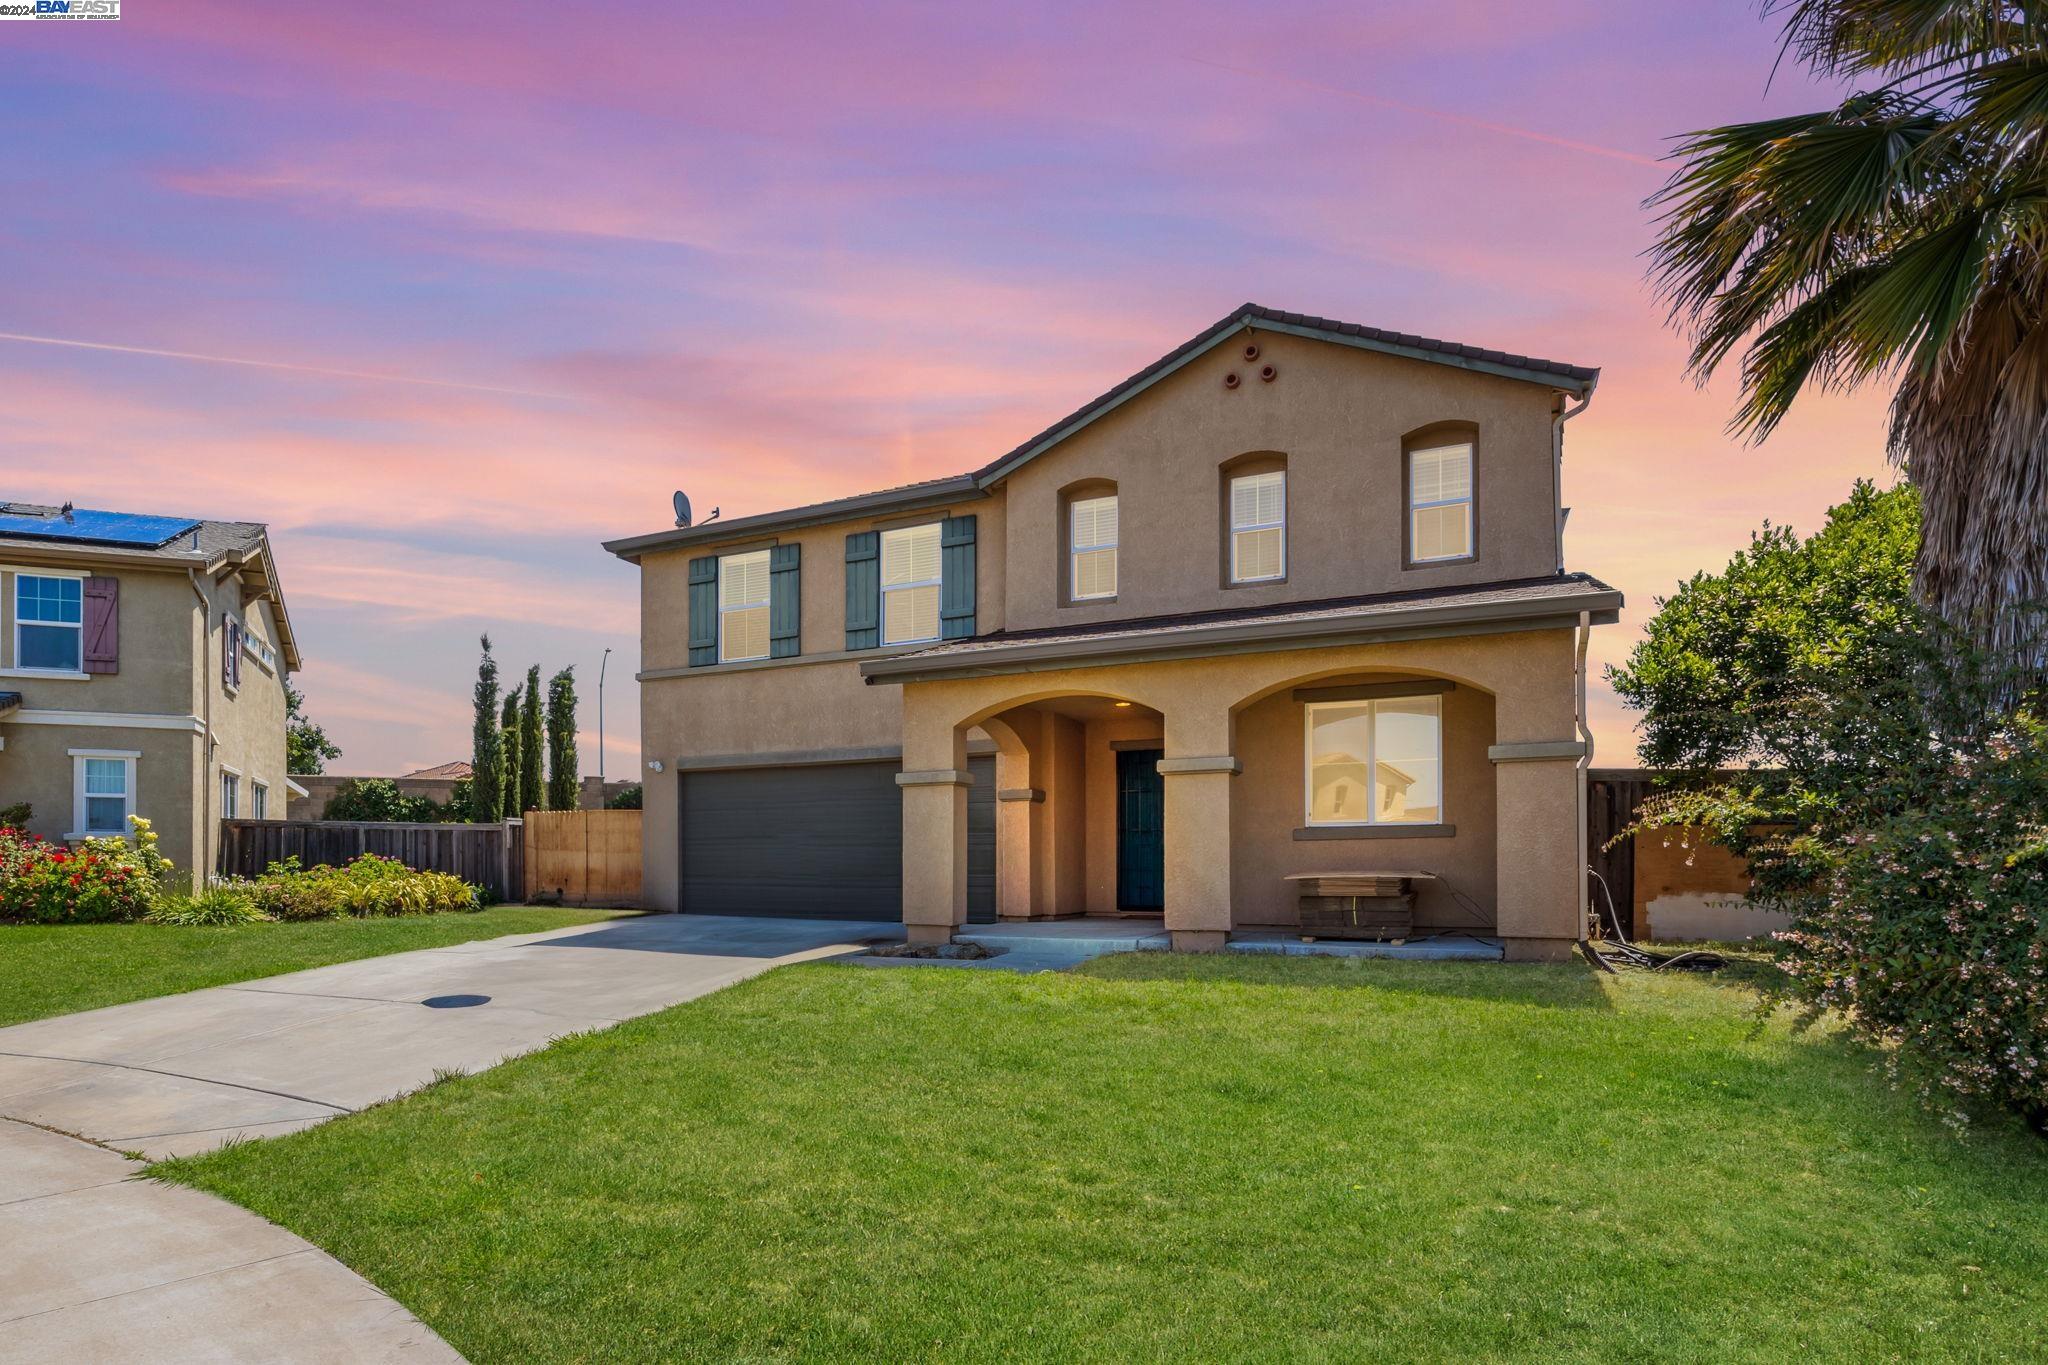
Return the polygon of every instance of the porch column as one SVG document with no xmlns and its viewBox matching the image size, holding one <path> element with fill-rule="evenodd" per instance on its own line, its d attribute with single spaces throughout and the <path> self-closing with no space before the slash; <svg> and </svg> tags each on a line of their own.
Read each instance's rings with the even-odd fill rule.
<svg viewBox="0 0 2048 1365">
<path fill-rule="evenodd" d="M 913 943 L 945 943 L 966 919 L 968 875 L 966 793 L 974 778 L 967 770 L 964 736 L 952 725 L 928 727 L 912 716 L 912 708 L 906 703 L 904 769 L 896 775 L 902 803 L 902 909 L 907 938 Z"/>
<path fill-rule="evenodd" d="M 1231 819 L 1232 780 L 1242 767 L 1230 751 L 1233 726 L 1227 710 L 1165 715 L 1165 753 L 1158 765 L 1164 789 L 1164 921 L 1174 951 L 1220 951 L 1232 926 Z"/>
<path fill-rule="evenodd" d="M 1497 925 L 1510 961 L 1552 961 L 1567 958 L 1584 928 L 1579 915 L 1582 871 L 1578 864 L 1578 838 L 1585 816 L 1578 797 L 1576 764 L 1583 748 L 1576 739 L 1495 744 L 1489 751 L 1496 775 L 1498 895 Z"/>
</svg>

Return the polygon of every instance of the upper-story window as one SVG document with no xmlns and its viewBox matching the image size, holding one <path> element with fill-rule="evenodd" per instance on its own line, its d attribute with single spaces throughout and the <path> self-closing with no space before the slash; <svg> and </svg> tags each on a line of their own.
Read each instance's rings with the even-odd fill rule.
<svg viewBox="0 0 2048 1365">
<path fill-rule="evenodd" d="M 1286 474 L 1283 469 L 1237 475 L 1229 481 L 1230 582 L 1249 583 L 1283 579 L 1286 575 Z"/>
<path fill-rule="evenodd" d="M 80 578 L 15 574 L 15 614 L 14 667 L 78 673 L 83 667 L 83 584 Z"/>
<path fill-rule="evenodd" d="M 1119 516 L 1117 495 L 1111 494 L 1079 498 L 1069 502 L 1069 596 L 1074 601 L 1114 598 L 1118 592 L 1118 554 Z"/>
<path fill-rule="evenodd" d="M 770 655 L 770 551 L 764 550 L 720 557 L 718 568 L 719 618 L 718 628 L 718 659 L 723 662 L 763 659 Z"/>
<path fill-rule="evenodd" d="M 1473 497 L 1473 445 L 1469 440 L 1422 445 L 1407 452 L 1408 522 L 1409 561 L 1415 564 L 1471 558 L 1474 554 Z"/>
<path fill-rule="evenodd" d="M 940 637 L 942 542 L 939 522 L 884 531 L 880 536 L 881 641 L 888 645 L 936 640 Z"/>
</svg>

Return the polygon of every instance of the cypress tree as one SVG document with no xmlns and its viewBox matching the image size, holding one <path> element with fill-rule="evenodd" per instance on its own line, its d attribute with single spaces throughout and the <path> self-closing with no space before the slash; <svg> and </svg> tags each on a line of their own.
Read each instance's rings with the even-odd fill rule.
<svg viewBox="0 0 2048 1365">
<path fill-rule="evenodd" d="M 481 637 L 482 652 L 473 697 L 474 708 L 471 801 L 471 819 L 481 822 L 496 822 L 502 806 L 502 735 L 500 726 L 498 673 L 487 634 Z"/>
<path fill-rule="evenodd" d="M 553 806 L 543 780 L 544 743 L 542 713 L 540 667 L 536 665 L 529 667 L 520 701 L 519 726 L 520 743 L 521 787 L 526 809 L 548 809 Z"/>
<path fill-rule="evenodd" d="M 576 742 L 576 697 L 573 678 L 573 667 L 566 667 L 552 677 L 548 690 L 547 717 L 549 764 L 548 798 L 551 809 L 572 810 L 579 808 L 579 781 Z"/>
<path fill-rule="evenodd" d="M 515 689 L 504 697 L 501 713 L 501 749 L 503 776 L 501 818 L 509 819 L 521 817 L 529 804 L 523 786 L 524 768 L 522 764 L 519 692 Z"/>
</svg>

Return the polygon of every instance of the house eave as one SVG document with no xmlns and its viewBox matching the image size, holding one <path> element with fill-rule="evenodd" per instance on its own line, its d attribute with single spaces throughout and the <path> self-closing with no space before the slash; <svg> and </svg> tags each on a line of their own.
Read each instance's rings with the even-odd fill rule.
<svg viewBox="0 0 2048 1365">
<path fill-rule="evenodd" d="M 898 684 L 1264 652 L 1576 627 L 1583 612 L 1596 624 L 1615 624 L 1624 603 L 1622 594 L 1610 589 L 1534 601 L 1443 605 L 1344 617 L 1219 623 L 1128 635 L 1021 643 L 947 655 L 915 654 L 863 663 L 862 676 L 870 683 Z"/>
<path fill-rule="evenodd" d="M 759 535 L 806 528 L 877 515 L 933 508 L 989 496 L 971 475 L 962 475 L 905 489 L 863 494 L 787 510 L 712 522 L 604 542 L 604 550 L 632 563 L 647 553 L 736 540 Z"/>
</svg>

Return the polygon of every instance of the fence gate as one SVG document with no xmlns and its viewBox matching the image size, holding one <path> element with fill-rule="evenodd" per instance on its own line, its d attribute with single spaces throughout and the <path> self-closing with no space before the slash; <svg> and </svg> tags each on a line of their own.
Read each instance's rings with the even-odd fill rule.
<svg viewBox="0 0 2048 1365">
<path fill-rule="evenodd" d="M 524 825 L 526 899 L 559 896 L 565 904 L 625 907 L 639 906 L 642 892 L 641 859 L 642 812 L 635 810 L 528 811 Z"/>
</svg>

